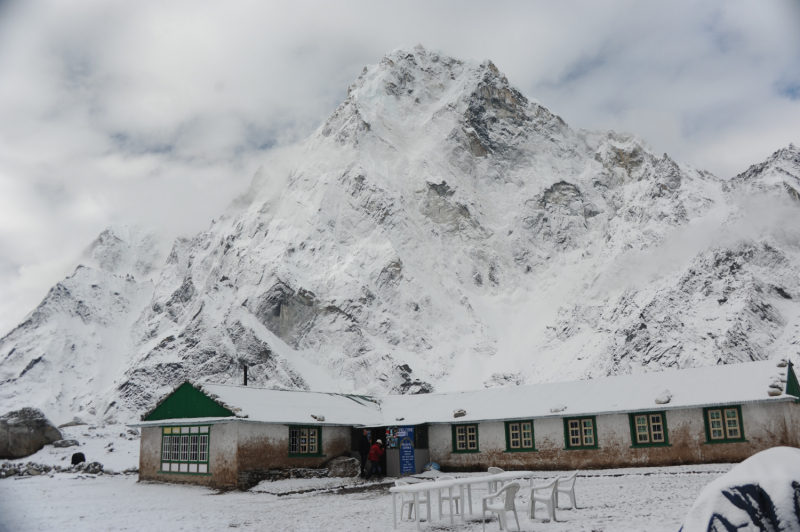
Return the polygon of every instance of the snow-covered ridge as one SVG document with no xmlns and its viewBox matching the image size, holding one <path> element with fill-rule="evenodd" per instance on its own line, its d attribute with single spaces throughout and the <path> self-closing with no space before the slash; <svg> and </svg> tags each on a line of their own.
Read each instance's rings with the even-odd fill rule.
<svg viewBox="0 0 800 532">
<path fill-rule="evenodd" d="M 112 272 L 160 272 L 144 303 L 114 324 L 122 351 L 110 391 L 85 400 L 97 416 L 135 417 L 181 381 L 238 383 L 246 363 L 253 386 L 374 394 L 414 393 L 561 380 L 781 357 L 799 359 L 800 242 L 798 209 L 783 185 L 800 191 L 797 147 L 790 146 L 729 182 L 655 154 L 643 141 L 631 135 L 573 130 L 556 115 L 515 88 L 492 62 L 466 62 L 419 48 L 391 51 L 380 63 L 366 67 L 342 104 L 318 130 L 288 156 L 265 166 L 233 209 L 195 237 L 177 239 L 162 265 L 143 239 L 120 238 L 129 247 L 91 247 L 94 258 Z M 36 357 L 55 358 L 37 325 L 0 339 L 0 371 L 9 402 L 27 384 L 20 371 Z M 75 361 L 94 356 L 90 340 L 85 350 L 76 350 Z M 55 382 L 62 361 L 56 357 L 49 371 Z M 66 391 L 58 403 L 75 402 Z"/>
</svg>

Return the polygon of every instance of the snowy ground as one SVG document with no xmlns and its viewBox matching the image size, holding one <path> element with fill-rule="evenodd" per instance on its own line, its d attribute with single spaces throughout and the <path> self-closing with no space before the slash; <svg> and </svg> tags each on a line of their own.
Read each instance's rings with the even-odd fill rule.
<svg viewBox="0 0 800 532">
<path fill-rule="evenodd" d="M 52 477 L 33 477 L 21 480 L 0 479 L 0 531 L 58 530 L 67 531 L 122 530 L 186 530 L 228 530 L 232 528 L 282 531 L 391 530 L 391 497 L 388 491 L 389 483 L 366 483 L 345 479 L 297 479 L 263 483 L 249 492 L 219 492 L 200 487 L 138 482 L 135 476 L 97 476 L 58 474 Z M 683 518 L 703 486 L 730 469 L 731 465 L 713 465 L 605 470 L 582 473 L 577 484 L 578 510 L 561 509 L 557 515 L 559 522 L 551 523 L 527 519 L 527 493 L 517 503 L 523 531 L 604 531 L 608 532 L 677 531 Z M 464 524 L 435 523 L 422 529 L 480 531 L 480 520 Z M 413 521 L 399 524 L 399 530 L 414 530 Z M 499 528 L 495 520 L 486 526 L 491 532 Z M 484 493 L 484 488 L 473 492 L 474 501 Z"/>
</svg>

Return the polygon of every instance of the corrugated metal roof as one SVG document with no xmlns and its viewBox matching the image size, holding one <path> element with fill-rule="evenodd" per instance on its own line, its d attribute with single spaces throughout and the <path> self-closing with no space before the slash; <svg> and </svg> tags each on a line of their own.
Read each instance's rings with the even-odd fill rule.
<svg viewBox="0 0 800 532">
<path fill-rule="evenodd" d="M 237 412 L 237 416 L 256 422 L 287 424 L 370 426 L 393 425 L 413 425 L 425 423 L 461 423 L 478 421 L 564 417 L 723 405 L 794 400 L 793 396 L 768 394 L 769 386 L 782 379 L 784 390 L 788 367 L 778 367 L 778 360 L 764 361 L 679 370 L 669 370 L 586 380 L 496 388 L 459 392 L 371 397 L 331 393 L 261 389 L 252 387 L 202 384 L 204 391 Z M 656 404 L 656 397 L 668 390 L 672 397 L 668 404 Z M 138 424 L 142 426 L 169 423 L 168 420 Z M 454 418 L 454 410 L 465 410 L 464 417 Z M 311 416 L 324 416 L 323 422 Z"/>
</svg>

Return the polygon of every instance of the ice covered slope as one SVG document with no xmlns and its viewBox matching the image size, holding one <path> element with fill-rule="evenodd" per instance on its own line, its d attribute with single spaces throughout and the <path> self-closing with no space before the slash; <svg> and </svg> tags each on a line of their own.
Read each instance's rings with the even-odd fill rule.
<svg viewBox="0 0 800 532">
<path fill-rule="evenodd" d="M 110 226 L 87 250 L 84 258 L 87 263 L 97 263 L 97 268 L 78 266 L 74 273 L 53 287 L 39 306 L 28 315 L 23 322 L 0 340 L 0 404 L 5 411 L 24 406 L 34 406 L 43 410 L 52 421 L 60 423 L 72 420 L 75 416 L 90 419 L 101 416 L 112 398 L 128 364 L 133 345 L 130 333 L 134 322 L 148 303 L 153 293 L 153 282 L 138 281 L 136 276 L 150 273 L 159 261 L 156 236 L 140 227 Z"/>
<path fill-rule="evenodd" d="M 792 242 L 775 242 L 769 230 L 743 239 L 735 235 L 737 220 L 746 216 L 726 182 L 655 154 L 635 136 L 572 130 L 556 115 L 516 90 L 491 62 L 467 63 L 420 49 L 392 51 L 377 65 L 368 66 L 350 88 L 348 98 L 303 146 L 291 169 L 267 168 L 254 181 L 246 208 L 218 219 L 207 232 L 175 245 L 147 312 L 138 323 L 139 354 L 121 390 L 125 404 L 139 410 L 184 377 L 237 383 L 245 363 L 257 385 L 368 392 L 410 393 L 551 380 L 770 357 L 796 323 L 798 262 Z M 277 198 L 269 184 L 289 180 Z M 796 163 L 780 167 L 798 176 Z M 766 181 L 760 173 L 750 181 Z"/>
<path fill-rule="evenodd" d="M 112 394 L 97 400 L 96 411 L 123 417 L 148 409 L 158 397 L 185 379 L 238 384 L 244 363 L 249 366 L 251 385 L 369 393 L 417 393 L 558 380 L 785 356 L 798 358 L 800 207 L 788 187 L 799 191 L 798 149 L 792 145 L 732 180 L 723 180 L 656 154 L 639 138 L 615 133 L 573 130 L 551 111 L 520 93 L 491 62 L 465 62 L 418 48 L 391 52 L 378 64 L 366 67 L 339 108 L 291 157 L 259 170 L 248 192 L 204 233 L 175 242 L 147 304 L 130 330 L 134 341 Z M 3 340 L 0 357 L 6 357 L 11 344 Z"/>
</svg>

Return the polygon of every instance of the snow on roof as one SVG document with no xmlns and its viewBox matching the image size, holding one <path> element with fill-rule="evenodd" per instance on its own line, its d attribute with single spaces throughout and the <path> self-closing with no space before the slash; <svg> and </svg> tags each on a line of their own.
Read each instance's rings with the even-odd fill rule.
<svg viewBox="0 0 800 532">
<path fill-rule="evenodd" d="M 243 417 L 255 421 L 284 424 L 357 425 L 377 423 L 384 421 L 376 400 L 363 396 L 295 390 L 278 390 L 253 387 L 212 384 L 201 384 L 201 390 L 219 402 L 238 408 L 237 417 Z"/>
<path fill-rule="evenodd" d="M 457 392 L 374 397 L 316 392 L 264 389 L 252 387 L 202 384 L 203 391 L 223 403 L 241 410 L 236 415 L 257 422 L 288 424 L 312 424 L 362 426 L 413 425 L 427 423 L 454 423 L 551 417 L 564 417 L 737 404 L 794 400 L 793 396 L 786 395 L 787 368 L 784 362 L 764 361 L 679 370 L 672 370 L 575 381 L 506 387 Z M 453 417 L 456 410 L 465 410 L 464 416 Z M 159 424 L 170 423 L 166 420 L 144 424 Z"/>
</svg>

